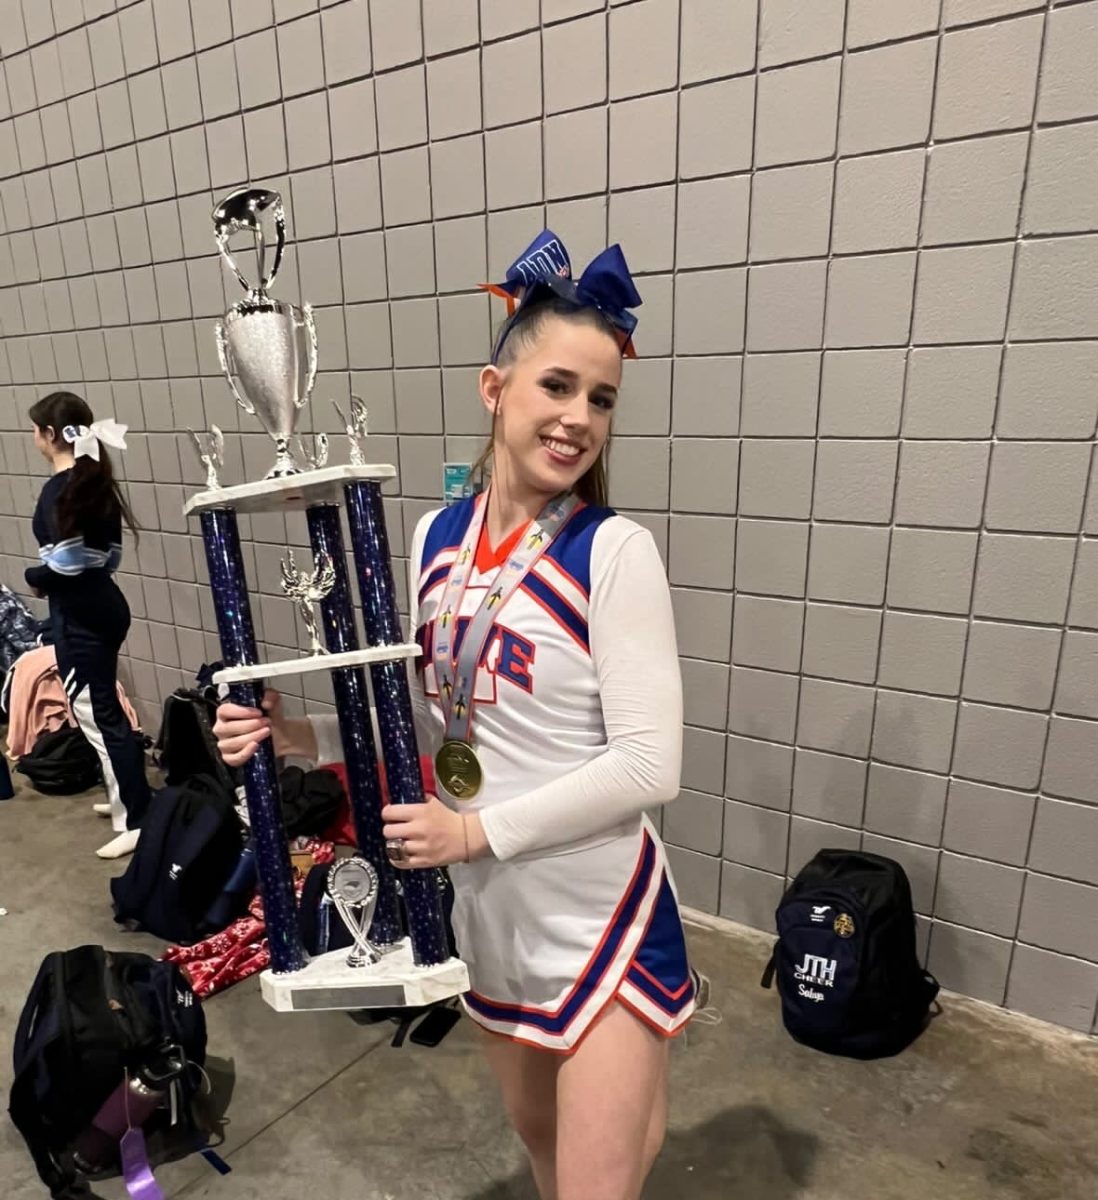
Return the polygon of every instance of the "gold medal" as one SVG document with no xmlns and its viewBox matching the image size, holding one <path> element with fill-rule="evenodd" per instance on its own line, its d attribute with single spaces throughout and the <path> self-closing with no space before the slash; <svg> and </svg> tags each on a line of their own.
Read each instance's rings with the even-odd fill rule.
<svg viewBox="0 0 1098 1200">
<path fill-rule="evenodd" d="M 435 757 L 435 769 L 438 783 L 458 801 L 471 801 L 480 791 L 483 780 L 483 771 L 476 753 L 467 742 L 456 740 L 451 740 L 443 743 Z"/>
</svg>

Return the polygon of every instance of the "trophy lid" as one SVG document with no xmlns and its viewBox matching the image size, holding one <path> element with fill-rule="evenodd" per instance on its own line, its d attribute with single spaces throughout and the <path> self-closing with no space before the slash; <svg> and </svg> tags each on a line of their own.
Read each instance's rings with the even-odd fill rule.
<svg viewBox="0 0 1098 1200">
<path fill-rule="evenodd" d="M 212 216 L 218 250 L 252 300 L 266 300 L 266 292 L 275 279 L 282 260 L 285 242 L 285 216 L 281 195 L 276 191 L 260 188 L 240 188 L 229 194 L 213 210 Z M 258 271 L 257 283 L 253 286 L 243 275 L 229 250 L 229 241 L 234 234 L 243 231 L 253 233 Z M 274 259 L 269 274 L 264 274 L 266 239 L 261 218 L 267 210 L 271 211 L 275 227 L 275 246 Z"/>
</svg>

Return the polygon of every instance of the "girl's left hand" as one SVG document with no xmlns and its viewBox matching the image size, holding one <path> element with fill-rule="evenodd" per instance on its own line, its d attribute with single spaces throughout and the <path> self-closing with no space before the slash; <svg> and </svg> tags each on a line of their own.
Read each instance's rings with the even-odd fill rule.
<svg viewBox="0 0 1098 1200">
<path fill-rule="evenodd" d="M 403 858 L 395 859 L 391 853 L 388 860 L 398 869 L 440 867 L 463 861 L 483 853 L 484 837 L 476 814 L 461 814 L 450 809 L 435 796 L 428 794 L 425 803 L 389 805 L 382 810 L 384 825 L 383 834 L 386 842 L 403 840 Z"/>
</svg>

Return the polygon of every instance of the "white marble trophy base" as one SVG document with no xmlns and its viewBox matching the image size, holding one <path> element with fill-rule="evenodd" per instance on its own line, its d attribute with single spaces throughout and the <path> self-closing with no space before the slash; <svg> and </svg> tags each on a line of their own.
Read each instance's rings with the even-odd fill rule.
<svg viewBox="0 0 1098 1200">
<path fill-rule="evenodd" d="M 311 655 L 298 658 L 230 667 L 218 671 L 212 678 L 215 685 L 266 680 L 321 671 L 330 671 L 347 667 L 418 657 L 422 650 L 416 643 L 398 643 L 338 653 Z"/>
<path fill-rule="evenodd" d="M 369 464 L 358 466 L 346 464 L 307 471 L 292 475 L 202 491 L 191 496 L 184 505 L 184 515 L 211 509 L 231 508 L 240 513 L 252 513 L 282 511 L 299 511 L 318 504 L 343 504 L 343 484 L 357 480 L 385 481 L 396 477 L 395 467 L 388 464 Z"/>
<path fill-rule="evenodd" d="M 261 974 L 262 997 L 270 1007 L 280 1012 L 334 1010 L 423 1006 L 462 995 L 470 986 L 466 963 L 456 958 L 431 966 L 417 966 L 413 961 L 410 939 L 405 938 L 396 949 L 386 954 L 375 964 L 359 967 L 347 966 L 349 949 L 344 948 L 313 958 L 302 970 L 277 975 L 268 969 Z"/>
</svg>

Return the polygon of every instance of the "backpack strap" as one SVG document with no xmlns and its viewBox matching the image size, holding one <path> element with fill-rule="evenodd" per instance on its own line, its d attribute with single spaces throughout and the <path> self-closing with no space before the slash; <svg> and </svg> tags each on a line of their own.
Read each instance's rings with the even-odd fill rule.
<svg viewBox="0 0 1098 1200">
<path fill-rule="evenodd" d="M 13 1122 L 24 1139 L 41 1180 L 50 1190 L 51 1197 L 60 1198 L 70 1189 L 75 1179 L 75 1174 L 71 1169 L 65 1170 L 55 1158 L 50 1148 L 39 1119 L 39 1111 L 34 1092 L 34 1081 L 35 1067 L 32 1063 L 14 1079 L 10 1093 L 9 1113 Z"/>
<path fill-rule="evenodd" d="M 776 971 L 777 959 L 777 948 L 775 947 L 770 956 L 764 968 L 763 974 L 760 981 L 760 986 L 768 989 L 772 987 L 774 976 Z"/>
<path fill-rule="evenodd" d="M 70 1168 L 63 1168 L 52 1152 L 41 1118 L 41 1108 L 36 1085 L 42 1068 L 41 1059 L 47 1048 L 63 1037 L 64 1031 L 60 1022 L 48 1031 L 37 1025 L 37 1021 L 51 980 L 63 983 L 60 974 L 60 952 L 54 952 L 44 956 L 19 1019 L 15 1037 L 13 1055 L 16 1074 L 10 1090 L 9 1115 L 25 1141 L 40 1178 L 56 1200 L 68 1193 L 75 1180 L 75 1172 Z M 61 1003 L 65 1002 L 64 992 L 54 998 Z"/>
<path fill-rule="evenodd" d="M 18 1022 L 13 1047 L 14 1068 L 17 1075 L 21 1072 L 26 1063 L 29 1050 L 31 1031 L 38 1014 L 48 979 L 54 972 L 54 954 L 49 954 L 43 959 L 32 985 Z M 53 1041 L 59 1034 L 59 1029 L 48 1040 Z"/>
</svg>

